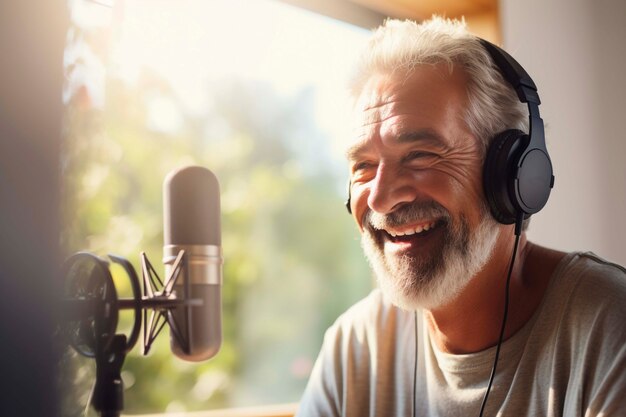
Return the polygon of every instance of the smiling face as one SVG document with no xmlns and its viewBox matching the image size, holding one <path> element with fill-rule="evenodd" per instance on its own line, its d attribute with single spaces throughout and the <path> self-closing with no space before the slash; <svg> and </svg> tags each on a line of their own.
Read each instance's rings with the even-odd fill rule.
<svg viewBox="0 0 626 417">
<path fill-rule="evenodd" d="M 407 309 L 436 307 L 450 301 L 486 263 L 493 249 L 499 230 L 497 223 L 490 216 L 483 197 L 481 181 L 482 155 L 479 142 L 470 132 L 463 119 L 467 101 L 465 76 L 461 71 L 448 72 L 446 66 L 420 66 L 407 77 L 403 75 L 374 75 L 366 83 L 356 104 L 357 117 L 354 143 L 348 151 L 351 177 L 352 212 L 362 232 L 362 244 L 383 291 L 396 305 Z"/>
</svg>

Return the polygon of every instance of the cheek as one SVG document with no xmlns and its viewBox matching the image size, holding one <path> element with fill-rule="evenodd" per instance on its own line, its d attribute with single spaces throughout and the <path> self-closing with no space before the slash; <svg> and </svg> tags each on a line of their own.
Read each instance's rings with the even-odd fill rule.
<svg viewBox="0 0 626 417">
<path fill-rule="evenodd" d="M 463 212 L 467 213 L 473 211 L 480 212 L 484 204 L 483 190 L 481 180 L 481 170 L 475 168 L 465 167 L 459 164 L 446 164 L 446 166 L 437 167 L 424 176 L 424 182 L 427 186 L 429 190 L 428 194 L 435 200 L 441 204 L 453 213 Z M 465 216 L 474 217 L 468 214 Z"/>
<path fill-rule="evenodd" d="M 417 199 L 424 201 L 433 200 L 447 209 L 455 218 L 461 213 L 472 221 L 480 219 L 484 199 L 482 185 L 482 167 L 471 167 L 464 161 L 455 163 L 448 162 L 432 166 L 430 168 L 408 172 L 403 182 L 408 182 L 416 191 Z M 364 218 L 368 210 L 369 184 L 353 184 L 351 190 L 352 213 L 359 230 L 363 232 Z"/>
</svg>

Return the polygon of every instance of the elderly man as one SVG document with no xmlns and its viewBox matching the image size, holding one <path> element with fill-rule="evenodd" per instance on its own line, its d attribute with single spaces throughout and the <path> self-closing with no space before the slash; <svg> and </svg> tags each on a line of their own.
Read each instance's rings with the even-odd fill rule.
<svg viewBox="0 0 626 417">
<path fill-rule="evenodd" d="M 377 277 L 379 288 L 347 311 L 329 329 L 300 406 L 298 416 L 599 416 L 626 416 L 626 270 L 589 253 L 563 253 L 528 242 L 524 232 L 530 215 L 542 209 L 554 180 L 543 138 L 543 126 L 538 109 L 539 100 L 533 81 L 505 52 L 469 34 L 462 23 L 435 18 L 423 23 L 389 21 L 374 33 L 352 83 L 356 114 L 354 141 L 347 153 L 350 167 L 350 210 L 362 234 L 362 246 Z"/>
</svg>

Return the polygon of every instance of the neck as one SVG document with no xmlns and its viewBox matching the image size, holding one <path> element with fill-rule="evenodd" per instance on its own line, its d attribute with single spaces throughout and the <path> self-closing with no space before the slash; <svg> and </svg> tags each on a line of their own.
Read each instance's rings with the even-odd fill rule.
<svg viewBox="0 0 626 417">
<path fill-rule="evenodd" d="M 438 348 L 446 352 L 458 354 L 481 351 L 497 344 L 502 323 L 505 301 L 506 280 L 514 244 L 513 227 L 503 227 L 491 258 L 482 270 L 478 273 L 455 299 L 446 305 L 425 311 L 429 331 Z M 504 336 L 505 340 L 512 336 L 530 319 L 540 303 L 552 273 L 561 256 L 555 256 L 556 252 L 541 248 L 527 241 L 525 233 L 521 234 L 515 263 L 512 273 L 509 291 L 510 298 L 508 316 Z M 545 252 L 552 253 L 551 259 Z"/>
</svg>

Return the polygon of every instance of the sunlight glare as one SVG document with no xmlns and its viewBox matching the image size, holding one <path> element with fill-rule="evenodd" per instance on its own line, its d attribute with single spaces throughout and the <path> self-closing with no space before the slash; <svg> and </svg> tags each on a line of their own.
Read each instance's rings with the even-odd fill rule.
<svg viewBox="0 0 626 417">
<path fill-rule="evenodd" d="M 144 71 L 154 71 L 170 82 L 188 111 L 203 115 L 210 107 L 209 85 L 232 77 L 263 80 L 270 83 L 277 92 L 286 95 L 296 94 L 306 85 L 314 84 L 316 97 L 315 119 L 319 127 L 335 138 L 343 138 L 347 135 L 346 126 L 347 99 L 345 89 L 348 72 L 365 36 L 365 30 L 274 1 L 215 0 L 211 1 L 191 0 L 173 2 L 169 0 L 134 0 L 117 2 L 115 6 L 123 9 L 114 14 L 120 16 L 109 68 L 114 75 L 132 84 L 137 83 Z M 341 155 L 341 149 L 333 149 L 334 153 Z"/>
</svg>

